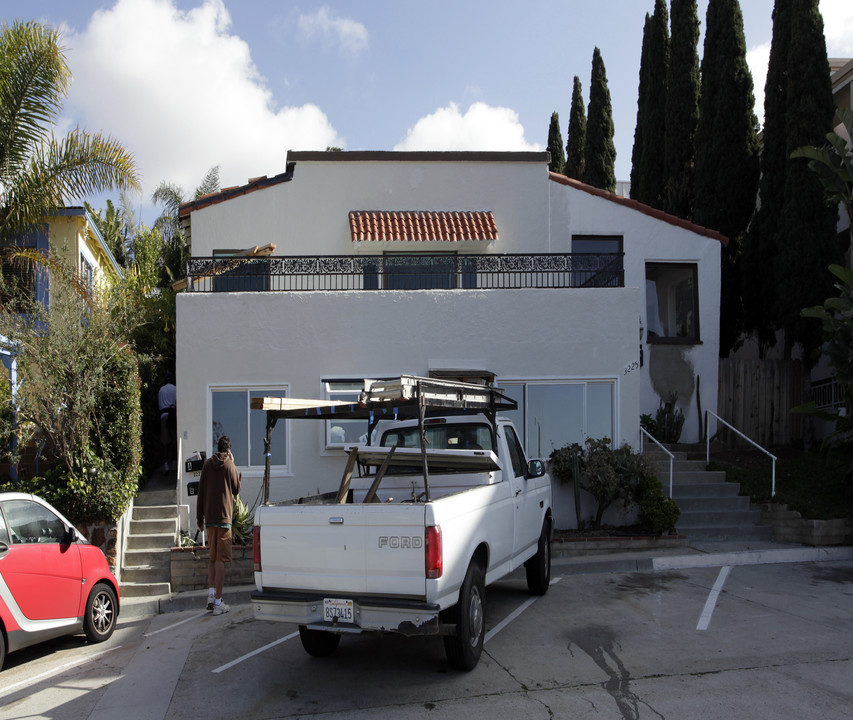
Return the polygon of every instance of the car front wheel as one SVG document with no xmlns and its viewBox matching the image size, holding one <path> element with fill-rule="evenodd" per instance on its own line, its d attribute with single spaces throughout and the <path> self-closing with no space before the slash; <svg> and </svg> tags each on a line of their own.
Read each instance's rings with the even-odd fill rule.
<svg viewBox="0 0 853 720">
<path fill-rule="evenodd" d="M 84 622 L 84 631 L 89 640 L 96 643 L 105 641 L 112 635 L 117 620 L 118 610 L 118 604 L 116 595 L 113 589 L 106 583 L 97 583 L 88 597 Z"/>
</svg>

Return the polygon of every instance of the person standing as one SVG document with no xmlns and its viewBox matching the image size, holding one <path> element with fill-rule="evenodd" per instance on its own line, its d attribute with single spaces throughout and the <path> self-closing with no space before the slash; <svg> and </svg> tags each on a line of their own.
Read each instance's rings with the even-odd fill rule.
<svg viewBox="0 0 853 720">
<path fill-rule="evenodd" d="M 171 469 L 172 463 L 176 461 L 176 389 L 174 372 L 166 371 L 164 384 L 160 389 L 158 395 L 158 405 L 160 416 L 161 442 L 163 446 L 164 458 L 164 475 L 168 474 Z"/>
<path fill-rule="evenodd" d="M 232 535 L 231 528 L 234 497 L 239 494 L 241 487 L 241 479 L 237 471 L 231 451 L 231 442 L 229 436 L 222 436 L 217 443 L 217 452 L 205 461 L 202 467 L 199 484 L 197 502 L 197 524 L 200 530 L 206 532 L 207 543 L 209 547 L 208 582 L 209 588 L 207 609 L 217 615 L 229 612 L 229 606 L 222 601 L 225 572 L 225 562 L 230 562 L 232 558 Z"/>
</svg>

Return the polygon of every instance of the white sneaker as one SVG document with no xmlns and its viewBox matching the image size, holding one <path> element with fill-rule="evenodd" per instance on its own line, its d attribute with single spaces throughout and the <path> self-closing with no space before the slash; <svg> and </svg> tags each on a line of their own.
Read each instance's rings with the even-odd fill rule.
<svg viewBox="0 0 853 720">
<path fill-rule="evenodd" d="M 213 615 L 218 615 L 223 614 L 229 612 L 229 607 L 225 602 L 221 602 L 218 604 L 214 604 L 213 611 Z"/>
</svg>

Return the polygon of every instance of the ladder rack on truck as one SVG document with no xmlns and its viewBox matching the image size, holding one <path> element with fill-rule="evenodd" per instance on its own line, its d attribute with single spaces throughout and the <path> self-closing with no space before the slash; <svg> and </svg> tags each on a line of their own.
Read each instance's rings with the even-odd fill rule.
<svg viewBox="0 0 853 720">
<path fill-rule="evenodd" d="M 266 411 L 266 430 L 264 442 L 265 464 L 263 483 L 264 505 L 269 503 L 270 457 L 272 431 L 279 419 L 295 419 L 300 418 L 326 420 L 335 419 L 340 420 L 363 419 L 368 421 L 368 445 L 377 423 L 382 420 L 418 419 L 426 499 L 430 499 L 428 462 L 424 421 L 427 417 L 476 413 L 481 413 L 488 418 L 494 431 L 497 412 L 517 410 L 517 403 L 498 389 L 489 386 L 401 374 L 399 378 L 380 380 L 365 380 L 358 402 L 312 400 L 289 398 L 253 398 L 251 408 Z M 356 451 L 352 450 L 341 484 L 342 493 L 356 461 Z"/>
</svg>

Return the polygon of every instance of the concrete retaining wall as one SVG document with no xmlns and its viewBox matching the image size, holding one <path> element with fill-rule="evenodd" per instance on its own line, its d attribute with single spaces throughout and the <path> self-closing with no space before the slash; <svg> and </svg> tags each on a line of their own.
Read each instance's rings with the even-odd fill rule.
<svg viewBox="0 0 853 720">
<path fill-rule="evenodd" d="M 209 547 L 190 547 L 188 548 L 172 548 L 170 555 L 171 583 L 171 592 L 177 592 L 208 588 L 208 573 Z M 232 562 L 226 563 L 225 572 L 225 585 L 246 584 L 254 583 L 253 560 L 252 546 L 236 546 L 232 546 Z"/>
<path fill-rule="evenodd" d="M 844 518 L 828 520 L 814 520 L 804 519 L 799 512 L 790 510 L 786 504 L 764 503 L 759 506 L 761 510 L 762 524 L 773 526 L 773 540 L 777 542 L 798 543 L 813 546 L 840 545 L 853 544 L 853 519 Z"/>
</svg>

